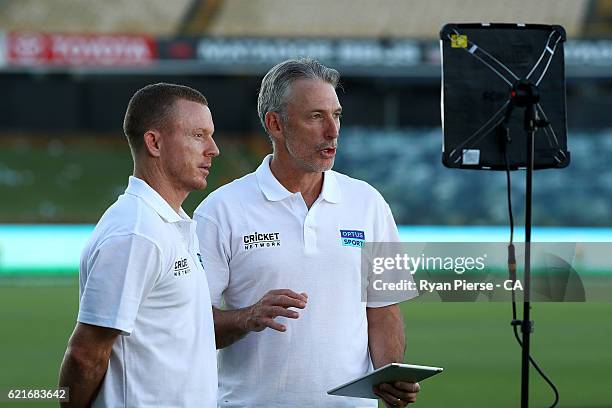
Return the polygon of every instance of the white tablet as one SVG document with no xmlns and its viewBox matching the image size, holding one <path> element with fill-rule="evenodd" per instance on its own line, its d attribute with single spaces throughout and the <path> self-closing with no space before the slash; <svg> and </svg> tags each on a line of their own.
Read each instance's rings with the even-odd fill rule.
<svg viewBox="0 0 612 408">
<path fill-rule="evenodd" d="M 391 383 L 396 381 L 413 382 L 421 381 L 443 371 L 443 368 L 417 365 L 413 365 L 397 363 L 391 363 L 358 378 L 330 390 L 326 393 L 332 395 L 376 399 L 380 398 L 373 393 L 373 386 L 386 382 Z"/>
</svg>

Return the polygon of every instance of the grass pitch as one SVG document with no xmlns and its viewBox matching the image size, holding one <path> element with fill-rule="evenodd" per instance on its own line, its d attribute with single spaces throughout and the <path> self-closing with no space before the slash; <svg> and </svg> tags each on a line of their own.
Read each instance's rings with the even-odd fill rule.
<svg viewBox="0 0 612 408">
<path fill-rule="evenodd" d="M 417 407 L 518 407 L 520 403 L 520 350 L 513 337 L 510 326 L 511 309 L 508 303 L 429 303 L 410 302 L 402 304 L 408 341 L 405 362 L 445 367 L 444 373 L 423 382 Z M 612 408 L 612 303 L 534 303 L 531 317 L 536 321 L 531 345 L 534 358 L 560 389 L 561 398 L 558 408 Z M 78 305 L 78 291 L 76 278 L 56 284 L 17 281 L 0 283 L 0 320 L 2 324 L 0 355 L 0 390 L 5 393 L 12 388 L 54 388 L 57 383 L 58 371 L 68 338 L 74 326 Z M 552 394 L 535 371 L 531 369 L 531 407 L 548 407 L 552 401 Z M 0 396 L 0 407 L 29 407 L 58 406 L 52 403 L 8 402 Z"/>
</svg>

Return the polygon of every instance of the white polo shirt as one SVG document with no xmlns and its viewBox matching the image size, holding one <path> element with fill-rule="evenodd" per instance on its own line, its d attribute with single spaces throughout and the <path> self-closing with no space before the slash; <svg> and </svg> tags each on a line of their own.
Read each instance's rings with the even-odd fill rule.
<svg viewBox="0 0 612 408">
<path fill-rule="evenodd" d="M 82 254 L 80 268 L 80 304 L 78 322 L 118 329 L 124 333 L 114 342 L 107 372 L 93 406 L 99 407 L 216 407 L 217 373 L 215 341 L 210 299 L 206 277 L 200 262 L 195 223 L 181 209 L 179 214 L 154 190 L 146 182 L 131 176 L 127 190 L 102 216 Z"/>
<path fill-rule="evenodd" d="M 325 171 L 322 192 L 309 211 L 300 193 L 291 193 L 280 184 L 270 171 L 268 155 L 256 171 L 211 193 L 197 209 L 194 214 L 213 305 L 220 308 L 223 300 L 227 309 L 236 309 L 252 305 L 271 289 L 285 288 L 309 294 L 308 303 L 298 319 L 276 318 L 288 328 L 284 333 L 270 329 L 251 333 L 230 346 L 219 351 L 219 407 L 377 407 L 377 401 L 326 395 L 326 391 L 365 373 L 371 368 L 368 345 L 366 306 L 372 306 L 361 300 L 360 241 L 396 242 L 400 239 L 389 207 L 380 194 L 368 184 L 333 171 Z"/>
</svg>

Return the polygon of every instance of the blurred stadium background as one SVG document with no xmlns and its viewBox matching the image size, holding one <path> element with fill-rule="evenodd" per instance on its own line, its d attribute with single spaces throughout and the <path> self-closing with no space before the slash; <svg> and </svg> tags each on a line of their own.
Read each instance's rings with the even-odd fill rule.
<svg viewBox="0 0 612 408">
<path fill-rule="evenodd" d="M 127 102 L 134 91 L 148 83 L 163 81 L 190 85 L 202 91 L 210 101 L 222 155 L 215 161 L 207 190 L 192 194 L 184 206 L 189 214 L 208 192 L 254 169 L 271 147 L 257 119 L 255 101 L 261 76 L 274 64 L 289 57 L 312 56 L 340 70 L 343 77 L 339 95 L 344 112 L 336 169 L 368 181 L 384 193 L 406 238 L 417 239 L 424 228 L 441 236 L 468 226 L 489 227 L 505 240 L 507 219 L 504 173 L 453 171 L 441 166 L 439 28 L 446 22 L 513 22 L 559 24 L 567 29 L 566 60 L 568 124 L 568 143 L 573 162 L 568 169 L 537 171 L 534 181 L 534 226 L 557 228 L 547 231 L 559 239 L 578 230 L 582 237 L 612 238 L 612 114 L 612 0 L 330 0 L 103 0 L 0 0 L 0 323 L 0 389 L 55 387 L 59 364 L 76 317 L 78 301 L 76 270 L 81 245 L 102 213 L 124 189 L 133 164 L 120 127 Z M 424 383 L 419 407 L 510 407 L 519 405 L 520 353 L 509 330 L 510 306 L 505 304 L 404 303 L 408 342 L 407 362 L 445 366 L 445 374 Z M 537 304 L 533 314 L 537 328 L 532 341 L 534 355 L 561 390 L 560 407 L 612 408 L 612 341 L 611 302 L 576 304 Z M 531 378 L 533 406 L 548 406 L 553 396 L 534 371 Z M 516 219 L 523 219 L 523 173 L 514 173 L 513 188 Z M 0 406 L 41 406 L 34 403 L 11 403 L 0 394 Z"/>
</svg>

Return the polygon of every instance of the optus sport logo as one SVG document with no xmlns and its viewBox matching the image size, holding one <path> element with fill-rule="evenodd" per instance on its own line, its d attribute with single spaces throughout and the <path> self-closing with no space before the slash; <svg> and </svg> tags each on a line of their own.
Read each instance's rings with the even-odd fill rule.
<svg viewBox="0 0 612 408">
<path fill-rule="evenodd" d="M 361 248 L 364 246 L 365 240 L 365 235 L 364 231 L 356 230 L 340 230 L 341 240 L 342 245 L 345 246 Z"/>
</svg>

